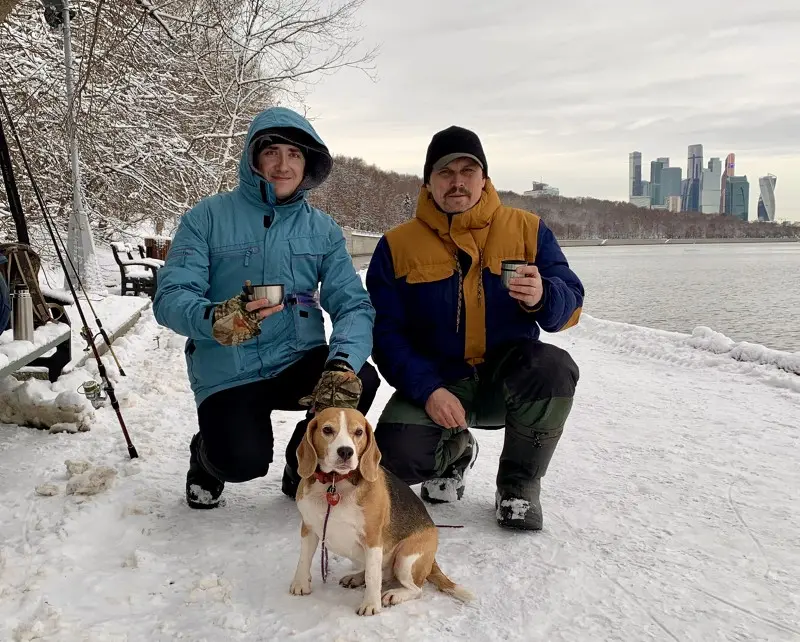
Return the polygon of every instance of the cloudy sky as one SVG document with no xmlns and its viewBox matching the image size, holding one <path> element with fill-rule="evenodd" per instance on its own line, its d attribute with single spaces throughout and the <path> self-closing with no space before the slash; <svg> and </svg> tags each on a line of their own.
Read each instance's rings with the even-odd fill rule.
<svg viewBox="0 0 800 642">
<path fill-rule="evenodd" d="M 687 145 L 703 143 L 705 159 L 736 152 L 738 173 L 750 178 L 750 217 L 755 218 L 759 175 L 777 174 L 777 218 L 800 220 L 800 0 L 675 0 L 665 1 L 527 0 L 368 0 L 359 15 L 365 45 L 380 45 L 374 83 L 361 71 L 343 70 L 321 81 L 306 98 L 309 115 L 334 152 L 358 157 L 386 169 L 421 174 L 427 145 L 433 132 L 453 124 L 475 129 L 484 143 L 491 177 L 499 188 L 523 192 L 536 179 L 561 188 L 561 194 L 627 200 L 628 152 L 641 150 L 648 179 L 650 160 L 666 155 L 686 171 Z"/>
</svg>

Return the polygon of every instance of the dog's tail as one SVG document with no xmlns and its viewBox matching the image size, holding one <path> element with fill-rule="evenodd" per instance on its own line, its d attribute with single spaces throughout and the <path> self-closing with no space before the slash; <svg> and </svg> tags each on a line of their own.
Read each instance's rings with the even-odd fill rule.
<svg viewBox="0 0 800 642">
<path fill-rule="evenodd" d="M 463 602 L 468 602 L 474 599 L 474 595 L 467 589 L 462 586 L 456 584 L 443 573 L 436 560 L 434 560 L 431 571 L 427 578 L 437 589 Z"/>
</svg>

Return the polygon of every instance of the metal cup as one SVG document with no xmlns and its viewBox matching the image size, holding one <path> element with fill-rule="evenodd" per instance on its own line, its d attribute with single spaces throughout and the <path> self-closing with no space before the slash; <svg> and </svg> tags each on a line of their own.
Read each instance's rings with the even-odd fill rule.
<svg viewBox="0 0 800 642">
<path fill-rule="evenodd" d="M 521 260 L 504 260 L 501 264 L 501 281 L 504 288 L 509 289 L 510 285 L 510 279 L 519 276 L 516 272 L 516 269 L 521 266 L 525 266 L 529 264 L 527 261 Z"/>
<path fill-rule="evenodd" d="M 251 285 L 248 289 L 248 300 L 253 301 L 253 300 L 266 299 L 271 306 L 279 305 L 283 302 L 285 293 L 283 284 L 264 284 L 260 285 Z"/>
</svg>

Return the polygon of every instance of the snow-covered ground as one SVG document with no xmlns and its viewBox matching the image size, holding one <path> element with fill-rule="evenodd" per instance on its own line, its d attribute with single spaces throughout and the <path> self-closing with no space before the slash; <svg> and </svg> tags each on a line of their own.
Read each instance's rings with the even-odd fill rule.
<svg viewBox="0 0 800 642">
<path fill-rule="evenodd" d="M 115 379 L 122 413 L 141 458 L 130 461 L 114 411 L 108 406 L 95 412 L 89 432 L 54 433 L 0 424 L 0 640 L 114 641 L 209 640 L 636 640 L 799 640 L 800 632 L 800 398 L 796 354 L 777 354 L 752 346 L 737 346 L 702 328 L 690 337 L 585 318 L 576 329 L 543 338 L 570 350 L 582 370 L 573 415 L 543 484 L 545 530 L 539 533 L 507 532 L 496 527 L 493 509 L 494 477 L 502 440 L 501 432 L 477 432 L 482 448 L 461 503 L 430 509 L 438 524 L 464 525 L 462 529 L 442 529 L 439 560 L 445 572 L 477 594 L 475 603 L 464 605 L 426 586 L 422 599 L 385 610 L 371 619 L 356 616 L 360 593 L 339 587 L 335 579 L 349 570 L 349 563 L 331 556 L 332 581 L 322 585 L 315 557 L 312 595 L 294 598 L 288 591 L 299 551 L 299 512 L 279 490 L 283 460 L 279 456 L 266 478 L 226 488 L 227 505 L 212 511 L 190 511 L 182 498 L 189 440 L 195 429 L 195 409 L 184 370 L 183 339 L 156 325 L 148 308 L 135 328 L 114 346 L 129 376 Z M 281 453 L 299 413 L 275 413 L 276 453 Z M 74 390 L 94 367 L 67 373 L 51 390 Z M 374 422 L 391 391 L 385 383 L 368 418 Z M 81 461 L 95 467 L 81 474 Z M 117 371 L 107 355 L 108 373 Z M 75 472 L 68 480 L 67 459 Z"/>
</svg>

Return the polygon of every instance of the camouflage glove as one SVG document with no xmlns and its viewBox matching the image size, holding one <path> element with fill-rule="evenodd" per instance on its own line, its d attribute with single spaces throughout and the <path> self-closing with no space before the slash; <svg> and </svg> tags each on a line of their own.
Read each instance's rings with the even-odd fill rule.
<svg viewBox="0 0 800 642">
<path fill-rule="evenodd" d="M 337 363 L 328 367 L 322 374 L 311 395 L 305 397 L 299 400 L 299 404 L 303 406 L 310 406 L 315 413 L 329 407 L 344 408 L 356 408 L 362 392 L 362 384 L 360 379 L 349 367 L 343 364 L 341 366 Z"/>
<path fill-rule="evenodd" d="M 225 346 L 233 346 L 259 335 L 261 332 L 259 311 L 247 311 L 245 306 L 248 301 L 243 293 L 215 306 L 213 314 L 212 335 L 216 341 Z"/>
</svg>

